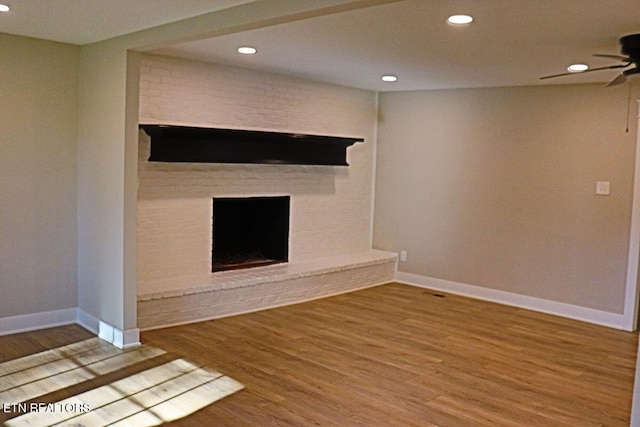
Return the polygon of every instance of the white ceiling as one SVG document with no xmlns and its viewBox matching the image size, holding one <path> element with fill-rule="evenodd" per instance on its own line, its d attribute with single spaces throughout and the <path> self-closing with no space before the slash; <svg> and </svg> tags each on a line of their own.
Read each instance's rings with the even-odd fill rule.
<svg viewBox="0 0 640 427">
<path fill-rule="evenodd" d="M 11 12 L 0 14 L 0 32 L 32 37 L 79 45 L 91 43 L 175 21 L 251 2 L 252 0 L 0 0 L 1 3 L 11 7 Z"/>
<path fill-rule="evenodd" d="M 406 0 L 398 2 L 308 19 L 211 39 L 173 45 L 151 52 L 262 70 L 371 90 L 383 91 L 595 82 L 608 82 L 620 71 L 610 70 L 541 81 L 538 77 L 564 72 L 569 63 L 582 62 L 594 67 L 619 64 L 614 60 L 592 57 L 593 53 L 620 54 L 618 39 L 623 35 L 640 32 L 640 1 L 634 0 Z M 4 0 L 15 7 L 10 19 L 0 15 L 0 31 L 82 44 L 243 3 L 249 1 L 215 0 Z M 447 15 L 468 12 L 476 21 L 467 27 L 455 28 L 446 23 Z M 239 45 L 251 45 L 259 50 L 254 56 L 241 56 L 235 52 Z M 386 73 L 396 74 L 400 79 L 392 84 L 380 82 L 380 76 Z"/>
</svg>

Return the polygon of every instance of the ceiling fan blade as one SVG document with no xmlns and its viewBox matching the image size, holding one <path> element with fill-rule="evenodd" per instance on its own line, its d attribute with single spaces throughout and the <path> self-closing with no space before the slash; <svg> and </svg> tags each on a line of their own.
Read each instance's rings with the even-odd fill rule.
<svg viewBox="0 0 640 427">
<path fill-rule="evenodd" d="M 574 72 L 569 72 L 558 74 L 546 76 L 540 78 L 541 80 L 558 77 L 572 75 L 577 75 L 590 72 L 605 70 L 610 69 L 625 68 L 629 66 L 633 62 L 629 62 L 625 64 L 604 67 L 592 68 L 584 71 Z"/>
<path fill-rule="evenodd" d="M 559 77 L 577 74 L 576 72 L 565 72 L 567 73 L 562 73 L 553 75 L 549 75 L 541 77 L 540 76 L 540 80 L 542 80 Z"/>
<path fill-rule="evenodd" d="M 593 54 L 594 57 L 599 57 L 613 59 L 617 59 L 622 61 L 631 63 L 632 62 L 631 58 L 619 55 L 607 54 Z"/>
<path fill-rule="evenodd" d="M 605 86 L 608 87 L 619 85 L 625 83 L 627 80 L 627 76 L 623 73 L 622 73 L 619 75 Z"/>
</svg>

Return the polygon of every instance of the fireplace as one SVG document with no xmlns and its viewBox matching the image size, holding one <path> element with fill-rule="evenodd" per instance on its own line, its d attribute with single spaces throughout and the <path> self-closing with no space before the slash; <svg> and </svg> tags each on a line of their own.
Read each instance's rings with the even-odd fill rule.
<svg viewBox="0 0 640 427">
<path fill-rule="evenodd" d="M 213 198 L 212 255 L 212 272 L 246 268 L 288 262 L 289 221 L 290 201 L 290 196 L 269 197 Z"/>
</svg>

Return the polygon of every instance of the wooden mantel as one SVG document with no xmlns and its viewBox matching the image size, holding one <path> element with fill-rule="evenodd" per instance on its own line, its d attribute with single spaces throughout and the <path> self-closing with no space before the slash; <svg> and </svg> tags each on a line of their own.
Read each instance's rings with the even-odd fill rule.
<svg viewBox="0 0 640 427">
<path fill-rule="evenodd" d="M 349 166 L 346 160 L 347 148 L 357 142 L 363 142 L 364 138 L 326 136 L 247 130 L 240 130 L 149 124 L 138 125 L 151 137 L 151 152 L 149 161 L 156 162 L 223 163 L 315 165 L 336 166 Z"/>
</svg>

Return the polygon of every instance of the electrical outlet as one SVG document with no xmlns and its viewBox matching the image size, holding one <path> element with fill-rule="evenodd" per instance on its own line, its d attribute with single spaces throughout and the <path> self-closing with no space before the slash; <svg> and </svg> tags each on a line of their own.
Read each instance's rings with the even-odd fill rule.
<svg viewBox="0 0 640 427">
<path fill-rule="evenodd" d="M 403 250 L 404 251 L 400 251 L 400 261 L 405 262 L 407 261 L 407 252 Z"/>
</svg>

